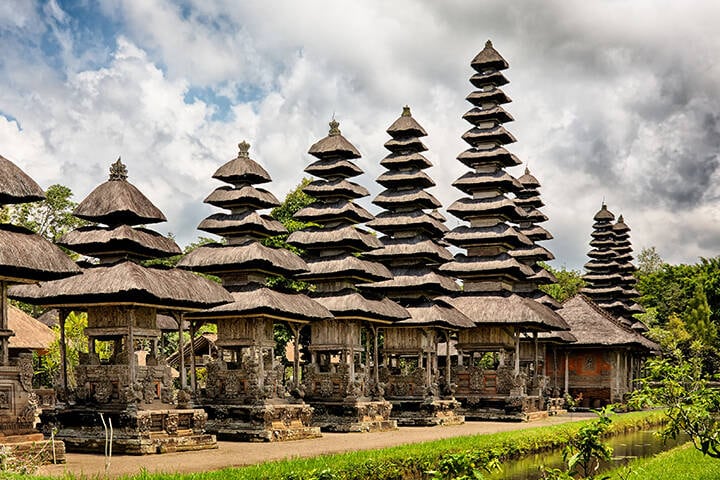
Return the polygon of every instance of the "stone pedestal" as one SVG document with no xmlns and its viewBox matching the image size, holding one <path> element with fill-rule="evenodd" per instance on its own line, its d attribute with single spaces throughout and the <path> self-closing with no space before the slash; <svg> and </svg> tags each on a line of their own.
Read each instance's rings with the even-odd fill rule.
<svg viewBox="0 0 720 480">
<path fill-rule="evenodd" d="M 313 402 L 314 409 L 313 424 L 319 427 L 321 431 L 334 432 L 373 432 L 393 430 L 397 429 L 397 421 L 389 419 L 393 404 L 387 401 L 356 400 L 358 401 L 330 402 Z"/>
<path fill-rule="evenodd" d="M 313 414 L 313 408 L 305 404 L 276 404 L 254 405 L 220 405 L 215 404 L 203 406 L 209 416 L 206 431 L 215 435 L 220 440 L 259 442 L 286 441 L 321 437 L 320 428 L 310 424 Z"/>
<path fill-rule="evenodd" d="M 217 448 L 217 443 L 214 435 L 203 433 L 208 416 L 202 409 L 188 409 L 104 411 L 100 409 L 78 408 L 61 406 L 50 412 L 42 414 L 43 429 L 48 430 L 57 428 L 55 438 L 65 441 L 66 450 L 76 452 L 103 453 L 105 446 L 105 432 L 99 414 L 101 410 L 108 425 L 112 422 L 113 432 L 113 453 L 122 454 L 140 455 L 209 449 Z"/>
<path fill-rule="evenodd" d="M 465 423 L 465 417 L 457 412 L 460 407 L 460 403 L 453 399 L 449 400 L 433 399 L 432 398 L 424 401 L 398 401 L 392 400 L 392 406 L 391 419 L 396 421 L 399 426 L 429 426 L 452 425 L 459 425 Z"/>
</svg>

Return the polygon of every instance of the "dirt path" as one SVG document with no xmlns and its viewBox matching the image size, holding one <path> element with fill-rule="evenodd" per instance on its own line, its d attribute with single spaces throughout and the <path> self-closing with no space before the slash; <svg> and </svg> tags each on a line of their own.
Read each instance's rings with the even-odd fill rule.
<svg viewBox="0 0 720 480">
<path fill-rule="evenodd" d="M 289 442 L 261 443 L 218 442 L 218 449 L 144 456 L 117 456 L 112 458 L 110 469 L 111 476 L 135 474 L 144 469 L 150 472 L 193 472 L 214 470 L 296 457 L 308 457 L 350 451 L 382 448 L 411 443 L 417 443 L 451 437 L 516 430 L 563 423 L 596 417 L 592 414 L 575 414 L 549 418 L 531 423 L 469 422 L 459 426 L 435 427 L 403 427 L 396 431 L 375 433 L 361 433 L 341 434 L 325 433 L 322 438 Z M 102 476 L 104 472 L 104 459 L 103 455 L 68 453 L 66 465 L 53 465 L 42 467 L 37 474 L 59 476 L 67 473 Z"/>
</svg>

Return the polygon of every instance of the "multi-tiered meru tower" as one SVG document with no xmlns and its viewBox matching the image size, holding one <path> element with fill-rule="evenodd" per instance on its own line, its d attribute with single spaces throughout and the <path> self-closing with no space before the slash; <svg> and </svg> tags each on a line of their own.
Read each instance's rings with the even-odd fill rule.
<svg viewBox="0 0 720 480">
<path fill-rule="evenodd" d="M 427 149 L 419 138 L 428 134 L 412 116 L 409 107 L 405 107 L 401 115 L 387 130 L 392 139 L 384 144 L 390 152 L 380 163 L 388 170 L 376 180 L 386 189 L 372 202 L 385 210 L 367 225 L 383 233 L 382 248 L 368 252 L 365 257 L 382 262 L 393 275 L 392 279 L 363 286 L 369 290 L 383 292 L 410 312 L 411 318 L 384 328 L 383 356 L 380 379 L 385 389 L 385 397 L 393 403 L 393 417 L 402 425 L 423 425 L 456 424 L 465 420 L 455 412 L 458 405 L 452 394 L 449 367 L 441 372 L 438 365 L 438 344 L 442 341 L 448 346 L 451 331 L 473 326 L 472 321 L 437 297 L 458 291 L 459 287 L 451 277 L 437 271 L 440 264 L 452 259 L 452 255 L 444 246 L 442 238 L 447 229 L 442 220 L 428 212 L 440 207 L 438 200 L 424 189 L 436 185 L 424 171 L 433 165 L 421 154 Z"/>
<path fill-rule="evenodd" d="M 279 202 L 271 192 L 254 186 L 272 181 L 267 171 L 249 156 L 249 143 L 241 142 L 238 156 L 220 167 L 212 177 L 231 185 L 218 187 L 206 198 L 205 202 L 230 211 L 212 215 L 201 222 L 198 229 L 224 237 L 226 242 L 203 246 L 191 252 L 180 261 L 177 266 L 220 277 L 225 288 L 231 292 L 234 302 L 187 315 L 188 320 L 214 322 L 217 326 L 218 357 L 208 365 L 206 385 L 201 402 L 209 415 L 207 429 L 221 439 L 255 441 L 276 441 L 318 437 L 320 433 L 318 428 L 311 425 L 312 409 L 300 399 L 290 397 L 284 382 L 284 365 L 277 361 L 275 349 L 274 328 L 275 323 L 285 323 L 295 335 L 296 352 L 293 373 L 293 388 L 297 390 L 299 378 L 298 357 L 298 332 L 304 324 L 332 317 L 326 308 L 302 294 L 266 287 L 267 278 L 281 276 L 290 277 L 309 270 L 301 258 L 288 250 L 268 247 L 260 243 L 266 238 L 288 232 L 279 221 L 256 211 L 278 206 Z"/>
<path fill-rule="evenodd" d="M 511 101 L 499 87 L 509 82 L 501 72 L 509 66 L 488 40 L 483 50 L 473 59 L 471 66 L 476 72 L 469 81 L 478 89 L 466 97 L 474 107 L 463 116 L 473 126 L 462 137 L 471 147 L 459 155 L 457 159 L 472 169 L 453 185 L 468 195 L 452 204 L 447 211 L 470 224 L 458 226 L 445 236 L 446 240 L 468 253 L 456 255 L 454 260 L 442 266 L 440 270 L 463 280 L 463 292 L 452 299 L 452 304 L 475 322 L 475 327 L 458 332 L 458 362 L 455 379 L 458 386 L 456 396 L 466 408 L 466 416 L 481 418 L 515 416 L 525 419 L 529 413 L 541 410 L 543 406 L 541 382 L 529 383 L 527 379 L 538 378 L 537 363 L 521 370 L 520 357 L 520 338 L 541 331 L 568 329 L 566 323 L 549 308 L 523 295 L 531 278 L 537 274 L 532 267 L 512 256 L 510 252 L 533 247 L 532 240 L 512 226 L 527 223 L 528 213 L 518 206 L 510 195 L 518 192 L 523 186 L 504 169 L 522 163 L 503 146 L 516 140 L 502 125 L 513 118 L 500 106 Z"/>
<path fill-rule="evenodd" d="M 334 319 L 314 321 L 310 324 L 311 338 L 309 346 L 310 360 L 303 371 L 305 398 L 315 409 L 315 422 L 325 430 L 346 431 L 367 431 L 394 428 L 396 423 L 390 420 L 391 404 L 383 399 L 383 390 L 379 382 L 378 348 L 378 327 L 410 317 L 405 309 L 385 297 L 377 297 L 357 291 L 357 284 L 390 279 L 393 275 L 381 264 L 363 259 L 357 255 L 382 246 L 376 237 L 355 226 L 373 219 L 372 215 L 352 201 L 369 194 L 364 188 L 348 180 L 363 173 L 351 160 L 360 158 L 359 152 L 340 132 L 338 123 L 332 120 L 329 135 L 311 146 L 309 153 L 318 159 L 304 171 L 320 178 L 303 189 L 318 201 L 297 212 L 294 218 L 314 225 L 290 234 L 287 242 L 305 250 L 310 272 L 299 277 L 315 284 L 316 289 L 310 296 L 333 313 Z"/>
</svg>

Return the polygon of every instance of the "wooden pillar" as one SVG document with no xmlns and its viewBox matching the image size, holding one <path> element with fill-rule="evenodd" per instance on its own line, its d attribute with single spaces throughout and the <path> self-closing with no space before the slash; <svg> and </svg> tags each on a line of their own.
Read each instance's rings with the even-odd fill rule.
<svg viewBox="0 0 720 480">
<path fill-rule="evenodd" d="M 300 384 L 300 352 L 299 343 L 300 339 L 299 337 L 301 328 L 291 323 L 287 324 L 291 330 L 293 334 L 293 384 L 295 388 L 298 388 Z"/>
<path fill-rule="evenodd" d="M 621 369 L 621 352 L 618 350 L 616 353 L 616 358 L 615 365 L 616 363 L 615 369 L 616 367 L 615 376 L 615 396 L 619 398 L 621 391 L 620 379 Z M 613 393 L 611 389 L 611 397 L 610 402 L 614 402 Z"/>
<path fill-rule="evenodd" d="M 517 376 L 520 372 L 520 332 L 515 332 L 515 351 L 514 368 L 514 372 Z"/>
<path fill-rule="evenodd" d="M 569 352 L 565 351 L 565 371 L 564 384 L 564 388 L 565 394 L 569 394 Z"/>
<path fill-rule="evenodd" d="M 374 372 L 373 370 L 375 384 L 379 386 L 379 358 L 380 360 L 379 353 L 379 328 L 374 326 L 373 331 L 373 344 L 374 366 L 373 364 Z"/>
<path fill-rule="evenodd" d="M 189 323 L 190 335 L 190 385 L 193 392 L 197 394 L 196 373 L 196 366 L 194 346 L 195 332 L 195 321 L 191 320 Z"/>
<path fill-rule="evenodd" d="M 173 316 L 178 324 L 178 334 L 179 336 L 178 343 L 179 363 L 180 379 L 181 388 L 187 388 L 187 374 L 185 366 L 185 357 L 183 319 L 182 313 L 174 311 Z"/>
<path fill-rule="evenodd" d="M 131 387 L 135 383 L 136 379 L 136 368 L 134 338 L 134 330 L 135 318 L 134 314 L 135 312 L 134 308 L 131 307 L 127 310 L 128 314 L 128 343 L 127 348 L 128 352 L 128 360 L 130 383 Z"/>
<path fill-rule="evenodd" d="M 535 330 L 533 333 L 534 349 L 534 378 L 537 380 L 539 377 L 538 373 L 539 369 L 538 344 L 538 334 Z"/>
<path fill-rule="evenodd" d="M 9 329 L 8 324 L 9 320 L 8 319 L 9 314 L 7 292 L 8 287 L 6 282 L 2 281 L 0 284 L 0 330 L 4 331 Z M 5 366 L 9 365 L 9 337 L 3 334 L 0 339 L 1 344 L 0 352 L 1 357 L 0 364 Z"/>
<path fill-rule="evenodd" d="M 65 309 L 58 309 L 58 319 L 60 334 L 60 355 L 61 383 L 60 388 L 62 391 L 64 396 L 63 400 L 67 402 L 68 394 L 68 383 L 67 360 L 67 350 L 65 330 L 66 319 L 69 314 L 69 310 Z"/>
</svg>

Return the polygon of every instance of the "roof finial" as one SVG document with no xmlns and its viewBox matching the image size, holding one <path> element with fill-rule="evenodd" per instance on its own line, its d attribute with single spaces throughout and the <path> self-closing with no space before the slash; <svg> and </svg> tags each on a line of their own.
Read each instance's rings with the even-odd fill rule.
<svg viewBox="0 0 720 480">
<path fill-rule="evenodd" d="M 410 107 L 407 105 L 406 104 L 403 108 L 402 115 L 404 117 L 412 117 Z"/>
<path fill-rule="evenodd" d="M 238 154 L 238 158 L 249 158 L 249 154 L 248 153 L 250 146 L 250 145 L 247 141 L 243 140 L 242 142 L 238 144 L 239 152 Z"/>
<path fill-rule="evenodd" d="M 110 168 L 110 172 L 109 179 L 111 181 L 117 181 L 121 180 L 123 181 L 127 179 L 128 173 L 126 166 L 121 162 L 121 158 L 118 157 L 117 161 L 112 164 Z"/>
<path fill-rule="evenodd" d="M 329 124 L 330 128 L 329 132 L 329 136 L 333 136 L 340 135 L 341 133 L 339 128 L 339 124 L 334 118 L 334 114 L 333 117 L 330 123 Z"/>
<path fill-rule="evenodd" d="M 526 165 L 524 173 L 525 175 L 529 175 L 530 173 L 529 166 Z"/>
<path fill-rule="evenodd" d="M 617 224 L 618 223 L 624 223 L 624 218 L 622 214 L 620 214 L 618 218 Z"/>
<path fill-rule="evenodd" d="M 493 48 L 492 40 L 488 39 L 485 44 L 485 48 Z"/>
</svg>

